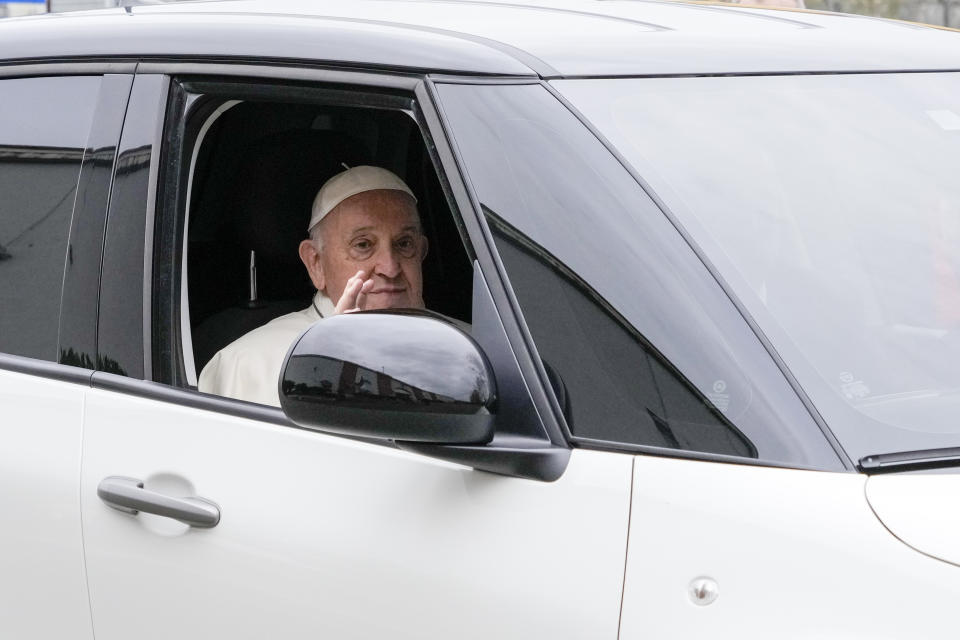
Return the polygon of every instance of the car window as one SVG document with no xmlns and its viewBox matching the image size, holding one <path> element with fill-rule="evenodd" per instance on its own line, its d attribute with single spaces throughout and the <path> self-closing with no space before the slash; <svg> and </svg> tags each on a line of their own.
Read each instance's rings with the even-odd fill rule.
<svg viewBox="0 0 960 640">
<path fill-rule="evenodd" d="M 536 346 L 553 378 L 573 436 L 585 440 L 808 464 L 837 458 L 752 333 L 694 254 L 632 177 L 582 124 L 541 86 L 491 87 L 440 85 L 443 106 Z"/>
<path fill-rule="evenodd" d="M 319 87 L 314 99 L 305 99 L 301 90 L 293 101 L 281 88 L 270 98 L 249 99 L 249 87 L 186 84 L 183 90 L 198 95 L 186 121 L 186 142 L 182 155 L 189 193 L 184 224 L 179 307 L 183 386 L 195 386 L 202 392 L 276 406 L 278 369 L 292 341 L 322 314 L 330 315 L 299 255 L 299 247 L 307 237 L 312 205 L 320 187 L 329 179 L 351 167 L 370 166 L 388 170 L 405 183 L 414 196 L 427 249 L 421 265 L 424 306 L 458 321 L 469 322 L 471 314 L 472 266 L 409 100 L 396 100 L 396 108 L 365 106 L 362 96 L 345 97 L 341 91 L 334 102 Z"/>
<path fill-rule="evenodd" d="M 589 117 L 632 166 L 643 173 L 719 271 L 790 368 L 853 459 L 877 453 L 955 446 L 960 435 L 955 406 L 960 390 L 960 294 L 960 263 L 958 259 L 960 187 L 954 169 L 960 149 L 960 73 L 881 74 L 636 79 L 616 81 L 559 82 L 559 90 Z"/>
<path fill-rule="evenodd" d="M 0 80 L 0 352 L 53 361 L 57 359 L 59 314 L 69 231 L 81 164 L 101 81 L 99 77 L 61 77 Z"/>
</svg>

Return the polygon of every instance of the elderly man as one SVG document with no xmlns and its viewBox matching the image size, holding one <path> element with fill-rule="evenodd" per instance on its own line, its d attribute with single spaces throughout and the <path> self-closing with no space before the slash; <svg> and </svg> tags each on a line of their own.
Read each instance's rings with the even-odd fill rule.
<svg viewBox="0 0 960 640">
<path fill-rule="evenodd" d="M 378 167 L 358 166 L 338 174 L 325 183 L 314 200 L 308 231 L 309 237 L 299 245 L 299 254 L 317 291 L 310 308 L 279 317 L 241 337 L 217 353 L 204 368 L 199 379 L 200 391 L 279 407 L 278 380 L 285 355 L 299 335 L 318 320 L 337 314 L 360 310 L 396 308 L 423 308 L 421 264 L 427 252 L 427 241 L 421 230 L 415 197 L 405 183 L 393 173 Z"/>
</svg>

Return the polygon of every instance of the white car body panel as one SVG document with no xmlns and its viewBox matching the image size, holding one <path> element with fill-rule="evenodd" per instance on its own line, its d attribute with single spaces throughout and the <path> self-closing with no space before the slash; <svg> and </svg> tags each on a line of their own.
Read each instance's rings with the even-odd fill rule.
<svg viewBox="0 0 960 640">
<path fill-rule="evenodd" d="M 79 385 L 0 370 L 0 405 L 3 409 L 3 419 L 0 423 L 0 515 L 0 576 L 0 638 L 22 640 L 33 639 L 93 639 L 84 570 L 80 517 L 79 482 L 82 411 L 85 387 Z"/>
<path fill-rule="evenodd" d="M 890 532 L 906 544 L 926 554 L 954 564 L 960 564 L 960 506 L 956 497 L 960 494 L 960 475 L 947 473 L 881 475 L 870 477 L 866 484 L 866 495 L 873 510 Z"/>
<path fill-rule="evenodd" d="M 636 460 L 633 504 L 621 639 L 688 638 L 736 635 L 737 640 L 759 639 L 842 638 L 897 639 L 942 638 L 945 630 L 955 627 L 955 604 L 960 594 L 956 567 L 916 552 L 892 536 L 873 515 L 864 495 L 865 476 L 858 474 L 817 472 L 639 456 Z M 718 596 L 712 604 L 696 605 L 688 592 L 692 580 L 705 576 L 717 582 Z"/>
<path fill-rule="evenodd" d="M 86 403 L 82 490 L 84 530 L 96 640 L 194 638 L 425 638 L 612 638 L 616 636 L 626 549 L 632 456 L 576 450 L 563 477 L 553 484 L 494 475 L 381 446 L 94 389 Z M 146 489 L 207 498 L 220 505 L 221 522 L 205 531 L 147 514 L 132 516 L 109 507 L 96 496 L 99 481 L 114 474 L 144 479 Z"/>
</svg>

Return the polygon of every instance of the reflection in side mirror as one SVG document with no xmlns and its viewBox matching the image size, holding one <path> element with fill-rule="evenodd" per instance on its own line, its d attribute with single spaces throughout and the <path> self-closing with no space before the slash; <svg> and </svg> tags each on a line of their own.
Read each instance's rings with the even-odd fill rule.
<svg viewBox="0 0 960 640">
<path fill-rule="evenodd" d="M 280 403 L 288 418 L 302 426 L 339 434 L 442 444 L 481 444 L 492 440 L 496 388 L 494 376 L 484 353 L 468 335 L 429 312 L 395 310 L 387 312 L 364 312 L 334 316 L 316 323 L 299 339 L 286 358 L 280 383 Z"/>
</svg>

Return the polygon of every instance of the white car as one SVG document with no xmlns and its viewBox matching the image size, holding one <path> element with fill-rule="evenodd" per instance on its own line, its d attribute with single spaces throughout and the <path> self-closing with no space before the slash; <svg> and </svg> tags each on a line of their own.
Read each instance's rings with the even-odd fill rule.
<svg viewBox="0 0 960 640">
<path fill-rule="evenodd" d="M 290 2 L 279 0 L 152 6 L 2 21 L 0 40 L 0 638 L 112 640 L 190 638 L 943 638 L 953 633 L 960 585 L 960 221 L 960 36 L 948 31 L 861 17 L 671 2 Z M 314 192 L 344 164 L 382 165 L 404 178 L 416 194 L 431 248 L 424 269 L 427 313 L 359 313 L 318 322 L 293 346 L 280 381 L 283 409 L 199 393 L 196 375 L 217 350 L 255 326 L 308 303 L 312 290 L 296 255 Z"/>
</svg>

